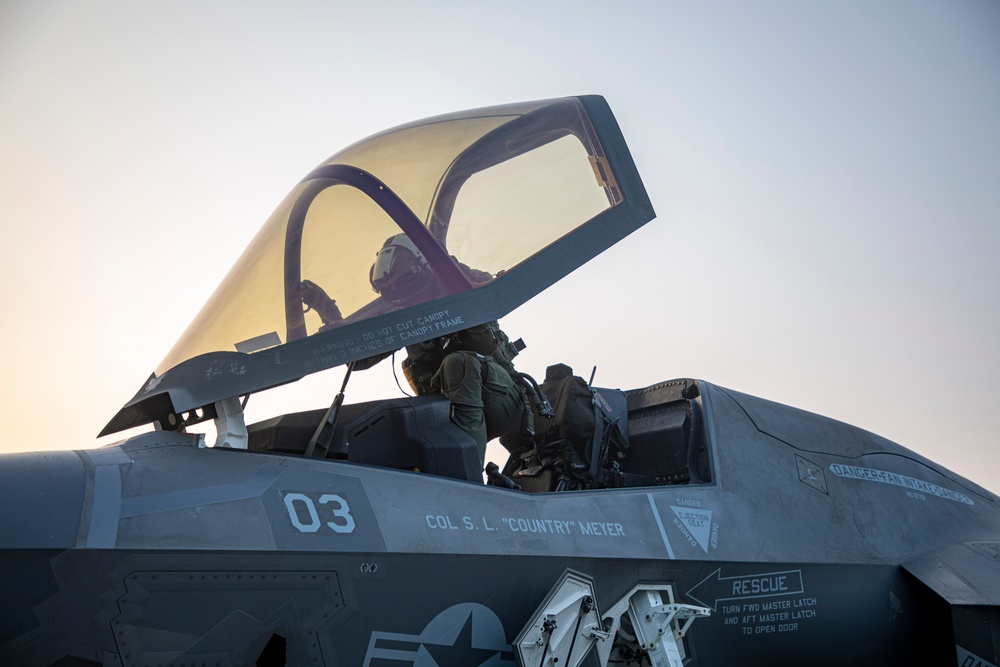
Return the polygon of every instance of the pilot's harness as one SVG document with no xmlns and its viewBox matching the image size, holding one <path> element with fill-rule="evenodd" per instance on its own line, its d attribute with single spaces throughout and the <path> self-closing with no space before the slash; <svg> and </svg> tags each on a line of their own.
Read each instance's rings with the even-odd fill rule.
<svg viewBox="0 0 1000 667">
<path fill-rule="evenodd" d="M 511 342 L 508 337 L 499 327 L 496 321 L 485 324 L 496 339 L 496 347 L 491 357 L 508 373 L 519 393 L 523 404 L 521 430 L 523 436 L 533 438 L 535 434 L 535 414 L 547 419 L 554 419 L 555 413 L 550 403 L 538 383 L 530 375 L 518 371 L 514 368 L 513 360 L 526 346 L 522 338 Z M 485 388 L 488 375 L 488 361 L 486 356 L 478 351 L 476 355 L 481 365 L 481 377 Z"/>
</svg>

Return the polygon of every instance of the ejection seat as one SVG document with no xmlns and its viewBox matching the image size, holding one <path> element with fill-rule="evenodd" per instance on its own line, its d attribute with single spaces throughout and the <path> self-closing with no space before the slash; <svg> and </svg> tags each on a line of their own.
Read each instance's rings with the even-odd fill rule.
<svg viewBox="0 0 1000 667">
<path fill-rule="evenodd" d="M 617 461 L 623 458 L 628 447 L 627 399 L 624 393 L 616 389 L 593 389 L 566 364 L 557 364 L 547 368 L 545 381 L 539 386 L 551 404 L 556 416 L 548 418 L 536 413 L 534 417 L 534 435 L 524 429 L 501 436 L 500 441 L 510 454 L 502 473 L 527 492 L 545 492 L 606 487 L 607 475 L 617 469 Z"/>
</svg>

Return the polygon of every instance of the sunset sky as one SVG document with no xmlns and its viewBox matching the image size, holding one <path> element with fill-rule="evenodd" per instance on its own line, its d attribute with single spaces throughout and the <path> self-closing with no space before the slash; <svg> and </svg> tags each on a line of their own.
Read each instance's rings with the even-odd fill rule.
<svg viewBox="0 0 1000 667">
<path fill-rule="evenodd" d="M 528 342 L 518 367 L 541 377 L 547 364 L 564 361 L 603 386 L 637 388 L 675 377 L 693 377 L 846 421 L 894 440 L 993 490 L 1000 490 L 1000 4 L 992 0 L 796 2 L 457 2 L 205 1 L 141 2 L 3 0 L 0 4 L 0 302 L 4 306 L 1 452 L 98 447 L 97 433 L 140 387 L 280 200 L 302 176 L 337 150 L 384 128 L 435 114 L 508 102 L 593 93 L 605 96 L 617 117 L 658 216 L 647 226 L 503 320 L 505 331 Z M 248 419 L 327 405 L 340 385 L 341 369 L 250 399 Z M 351 379 L 348 402 L 398 394 L 388 362 Z"/>
</svg>

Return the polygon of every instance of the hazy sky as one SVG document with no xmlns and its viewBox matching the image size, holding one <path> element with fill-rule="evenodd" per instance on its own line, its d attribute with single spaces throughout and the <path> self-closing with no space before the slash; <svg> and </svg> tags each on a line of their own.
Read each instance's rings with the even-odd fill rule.
<svg viewBox="0 0 1000 667">
<path fill-rule="evenodd" d="M 0 0 L 0 303 L 4 305 L 1 451 L 96 447 L 95 435 L 142 384 L 276 205 L 300 178 L 335 151 L 381 129 L 438 113 L 509 102 L 597 92 L 609 99 L 659 216 L 651 224 L 503 320 L 506 331 L 528 342 L 518 367 L 540 376 L 548 364 L 564 360 L 586 376 L 596 363 L 598 385 L 636 388 L 674 377 L 694 377 L 847 421 L 889 438 L 1000 492 L 1000 4 L 993 0 L 786 2 L 313 2 L 71 2 Z M 247 417 L 326 406 L 340 384 L 340 369 L 251 399 Z M 388 362 L 351 380 L 348 401 L 398 395 Z"/>
</svg>

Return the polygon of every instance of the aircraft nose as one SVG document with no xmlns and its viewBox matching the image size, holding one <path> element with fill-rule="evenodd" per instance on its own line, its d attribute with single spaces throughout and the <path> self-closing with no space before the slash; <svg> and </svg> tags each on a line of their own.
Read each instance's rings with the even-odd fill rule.
<svg viewBox="0 0 1000 667">
<path fill-rule="evenodd" d="M 74 452 L 50 452 L 44 453 L 9 454 L 0 456 L 0 549 L 71 548 L 76 545 L 85 494 L 85 471 L 80 456 Z"/>
</svg>

